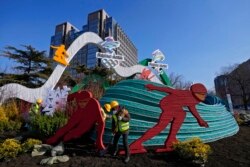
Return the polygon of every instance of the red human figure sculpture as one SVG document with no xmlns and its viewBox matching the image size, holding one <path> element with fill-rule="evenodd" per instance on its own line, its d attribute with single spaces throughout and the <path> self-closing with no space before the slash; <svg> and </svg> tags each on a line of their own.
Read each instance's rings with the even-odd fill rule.
<svg viewBox="0 0 250 167">
<path fill-rule="evenodd" d="M 152 72 L 148 69 L 146 68 L 144 68 L 139 78 L 140 79 L 145 80 L 149 80 L 155 76 L 153 75 L 150 77 L 149 77 L 151 73 Z"/>
<path fill-rule="evenodd" d="M 200 116 L 195 107 L 195 105 L 205 100 L 206 95 L 207 91 L 204 85 L 198 83 L 191 86 L 190 90 L 178 90 L 166 87 L 160 87 L 149 84 L 145 86 L 149 91 L 155 90 L 167 93 L 170 95 L 164 97 L 160 102 L 160 107 L 162 111 L 157 124 L 144 133 L 145 134 L 132 143 L 130 145 L 130 153 L 142 153 L 147 152 L 145 148 L 142 145 L 143 142 L 148 140 L 159 134 L 163 130 L 167 127 L 170 122 L 172 122 L 169 134 L 165 142 L 164 148 L 160 148 L 156 149 L 156 152 L 164 152 L 172 150 L 172 143 L 177 141 L 176 135 L 182 124 L 186 116 L 186 112 L 183 109 L 183 107 L 188 107 L 189 110 L 196 119 L 199 125 L 204 127 L 208 127 L 208 124 Z"/>
<path fill-rule="evenodd" d="M 69 103 L 69 108 L 72 107 L 76 107 L 71 109 L 72 115 L 66 125 L 61 128 L 56 132 L 54 136 L 50 137 L 45 143 L 53 145 L 58 143 L 61 141 L 66 142 L 80 137 L 85 133 L 89 131 L 93 126 L 97 124 L 97 134 L 96 145 L 99 150 L 101 150 L 105 149 L 102 139 L 104 131 L 105 123 L 102 117 L 101 112 L 101 108 L 99 102 L 95 99 L 93 97 L 91 92 L 85 91 L 81 91 L 83 92 L 77 92 L 70 95 L 69 95 L 67 100 Z M 72 104 L 77 104 L 75 105 L 71 105 Z M 73 103 L 70 102 L 75 102 Z"/>
</svg>

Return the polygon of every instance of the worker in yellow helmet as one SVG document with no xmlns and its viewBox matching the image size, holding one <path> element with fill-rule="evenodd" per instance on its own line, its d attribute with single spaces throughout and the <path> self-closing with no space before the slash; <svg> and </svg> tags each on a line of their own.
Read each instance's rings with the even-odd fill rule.
<svg viewBox="0 0 250 167">
<path fill-rule="evenodd" d="M 128 142 L 129 126 L 130 116 L 129 112 L 123 107 L 121 107 L 117 101 L 112 101 L 110 104 L 113 111 L 112 120 L 112 131 L 114 134 L 114 139 L 113 143 L 114 149 L 112 155 L 115 156 L 117 155 L 118 147 L 118 142 L 121 135 L 123 136 L 123 145 L 125 149 L 125 154 L 126 156 L 124 160 L 125 163 L 128 163 L 130 159 L 130 156 Z"/>
<path fill-rule="evenodd" d="M 29 112 L 30 115 L 35 115 L 40 114 L 41 108 L 41 107 L 43 100 L 40 98 L 36 100 L 36 103 L 32 104 L 32 105 Z"/>
<path fill-rule="evenodd" d="M 101 112 L 103 113 L 101 113 L 104 121 L 108 118 L 112 118 L 112 116 L 107 114 L 106 113 L 106 112 L 110 112 L 111 110 L 111 105 L 109 104 L 105 104 L 103 108 L 101 108 Z"/>
<path fill-rule="evenodd" d="M 26 123 L 24 127 L 24 128 L 29 129 L 30 129 L 30 125 L 32 118 L 33 120 L 35 116 L 40 114 L 41 112 L 41 108 L 43 100 L 40 98 L 38 99 L 37 99 L 35 103 L 32 104 L 30 109 L 28 113 L 27 113 L 23 116 Z"/>
<path fill-rule="evenodd" d="M 108 115 L 107 112 L 109 113 L 111 110 L 111 105 L 107 103 L 108 104 L 105 104 L 102 108 L 101 106 L 101 111 L 102 117 L 104 121 L 104 123 L 107 118 L 110 119 L 112 118 L 112 115 Z M 109 148 L 109 144 L 106 148 L 107 149 L 102 150 L 99 152 L 99 156 L 104 156 L 107 152 Z"/>
</svg>

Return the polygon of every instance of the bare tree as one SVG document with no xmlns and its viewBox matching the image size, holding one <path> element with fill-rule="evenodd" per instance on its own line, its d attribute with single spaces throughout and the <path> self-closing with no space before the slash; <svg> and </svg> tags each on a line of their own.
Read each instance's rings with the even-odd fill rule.
<svg viewBox="0 0 250 167">
<path fill-rule="evenodd" d="M 221 73 L 222 75 L 220 76 L 224 76 L 225 80 L 224 82 L 225 84 L 225 90 L 221 90 L 221 92 L 218 90 L 217 94 L 220 93 L 225 95 L 226 93 L 230 93 L 233 101 L 236 104 L 243 104 L 245 110 L 248 110 L 248 105 L 250 102 L 250 74 L 249 76 L 250 70 L 250 58 L 249 60 L 241 64 L 230 65 L 230 66 L 222 68 Z"/>
<path fill-rule="evenodd" d="M 246 62 L 237 66 L 237 68 L 232 71 L 229 76 L 229 90 L 233 96 L 241 98 L 241 100 L 244 106 L 245 110 L 248 110 L 248 105 L 250 101 L 250 64 L 250 60 Z"/>
<path fill-rule="evenodd" d="M 240 65 L 238 64 L 232 64 L 234 65 L 230 65 L 221 67 L 220 72 L 216 73 L 216 76 L 227 75 L 228 75 Z"/>
<path fill-rule="evenodd" d="M 177 89 L 189 89 L 192 84 L 192 82 L 190 81 L 185 81 L 183 76 L 178 74 L 176 74 L 172 72 L 171 74 L 170 72 L 169 78 L 174 88 L 175 87 Z"/>
</svg>

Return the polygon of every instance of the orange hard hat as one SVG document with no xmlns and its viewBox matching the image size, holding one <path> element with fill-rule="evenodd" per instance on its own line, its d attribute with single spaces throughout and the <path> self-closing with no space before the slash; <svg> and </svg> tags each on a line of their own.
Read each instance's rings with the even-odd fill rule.
<svg viewBox="0 0 250 167">
<path fill-rule="evenodd" d="M 110 112 L 111 108 L 111 105 L 109 104 L 105 104 L 104 107 L 106 110 L 106 111 Z"/>
<path fill-rule="evenodd" d="M 119 106 L 119 103 L 117 101 L 112 101 L 110 104 L 112 109 L 113 108 Z"/>
<path fill-rule="evenodd" d="M 35 101 L 39 104 L 40 104 L 44 101 L 40 98 L 39 98 Z"/>
</svg>

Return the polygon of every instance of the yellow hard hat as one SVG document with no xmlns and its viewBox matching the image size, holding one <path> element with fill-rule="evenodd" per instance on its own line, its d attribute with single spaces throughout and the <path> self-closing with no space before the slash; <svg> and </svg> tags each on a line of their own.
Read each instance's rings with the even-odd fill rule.
<svg viewBox="0 0 250 167">
<path fill-rule="evenodd" d="M 104 107 L 106 110 L 106 111 L 110 112 L 111 108 L 111 105 L 109 104 L 105 104 Z"/>
<path fill-rule="evenodd" d="M 119 103 L 117 101 L 112 101 L 110 104 L 112 109 L 113 108 L 119 106 Z"/>
<path fill-rule="evenodd" d="M 44 101 L 40 98 L 35 101 L 39 104 L 40 104 Z"/>
</svg>

